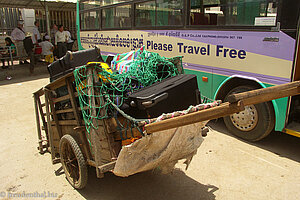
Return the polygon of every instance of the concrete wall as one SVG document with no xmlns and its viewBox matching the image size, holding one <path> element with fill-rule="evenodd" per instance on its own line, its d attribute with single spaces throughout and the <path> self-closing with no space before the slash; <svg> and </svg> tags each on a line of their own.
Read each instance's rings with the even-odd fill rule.
<svg viewBox="0 0 300 200">
<path fill-rule="evenodd" d="M 35 10 L 33 9 L 21 9 L 21 14 L 22 18 L 24 21 L 24 26 L 25 32 L 30 32 L 31 34 L 34 26 L 35 16 Z"/>
</svg>

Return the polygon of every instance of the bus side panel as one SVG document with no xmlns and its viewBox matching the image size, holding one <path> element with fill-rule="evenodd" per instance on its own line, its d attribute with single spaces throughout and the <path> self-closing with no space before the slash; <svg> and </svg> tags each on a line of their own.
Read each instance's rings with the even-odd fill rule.
<svg viewBox="0 0 300 200">
<path fill-rule="evenodd" d="M 185 73 L 188 74 L 193 74 L 197 75 L 197 80 L 199 89 L 201 93 L 202 99 L 206 97 L 210 98 L 211 100 L 212 95 L 212 91 L 213 77 L 212 73 L 196 70 L 185 69 Z"/>
<path fill-rule="evenodd" d="M 241 31 L 227 31 L 183 30 L 120 30 L 116 31 L 82 31 L 80 34 L 83 48 L 90 48 L 96 46 L 101 49 L 102 54 L 114 54 L 128 52 L 140 48 L 143 44 L 148 51 L 155 52 L 166 57 L 183 56 L 184 67 L 187 73 L 194 73 L 198 75 L 198 82 L 202 95 L 212 99 L 217 90 L 224 80 L 230 76 L 237 75 L 256 79 L 267 87 L 286 83 L 291 81 L 292 67 L 294 56 L 295 44 L 295 40 L 281 31 L 275 32 Z M 276 129 L 281 131 L 284 126 L 287 106 L 287 99 L 281 99 L 275 101 L 277 105 L 274 109 L 276 113 Z"/>
</svg>

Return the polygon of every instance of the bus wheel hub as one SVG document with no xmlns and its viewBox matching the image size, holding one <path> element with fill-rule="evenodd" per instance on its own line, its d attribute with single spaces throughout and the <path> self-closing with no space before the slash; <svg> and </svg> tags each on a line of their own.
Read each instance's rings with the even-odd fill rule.
<svg viewBox="0 0 300 200">
<path fill-rule="evenodd" d="M 249 105 L 251 106 L 245 106 L 245 110 L 238 113 L 236 113 L 232 115 L 230 115 L 230 119 L 231 119 L 233 125 L 238 129 L 242 131 L 250 131 L 253 129 L 254 129 L 258 122 L 258 114 L 255 106 L 253 105 Z"/>
</svg>

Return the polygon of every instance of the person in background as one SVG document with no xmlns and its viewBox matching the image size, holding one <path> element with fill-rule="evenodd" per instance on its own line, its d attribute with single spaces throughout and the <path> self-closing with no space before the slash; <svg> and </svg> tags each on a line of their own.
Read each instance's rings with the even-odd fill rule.
<svg viewBox="0 0 300 200">
<path fill-rule="evenodd" d="M 50 32 L 51 42 L 54 46 L 55 44 L 55 35 L 58 30 L 58 26 L 57 28 L 56 24 L 53 24 L 51 29 Z"/>
<path fill-rule="evenodd" d="M 54 45 L 55 45 L 55 35 L 58 30 L 58 28 L 56 24 L 53 24 L 51 29 L 50 31 L 51 43 Z M 56 47 L 54 46 L 54 49 L 53 54 L 54 58 L 57 58 L 58 56 L 58 51 Z"/>
<path fill-rule="evenodd" d="M 29 71 L 30 69 L 30 75 L 33 75 L 34 71 L 35 60 L 34 53 L 34 45 L 32 41 L 32 35 L 29 31 L 28 33 L 27 31 L 25 39 L 23 40 L 24 48 L 27 54 L 30 59 L 30 66 Z"/>
<path fill-rule="evenodd" d="M 58 51 L 58 58 L 60 58 L 64 56 L 66 54 L 67 50 L 67 43 L 68 39 L 69 39 L 67 34 L 64 30 L 64 29 L 63 25 L 59 25 L 58 28 L 58 30 L 55 35 L 55 46 L 57 47 Z"/>
<path fill-rule="evenodd" d="M 67 45 L 67 49 L 68 51 L 72 51 L 73 46 L 74 42 L 74 40 L 72 38 L 70 31 L 67 29 L 65 30 L 67 34 L 69 39 L 68 38 Z"/>
<path fill-rule="evenodd" d="M 9 62 L 11 54 L 12 56 L 16 56 L 16 49 L 15 45 L 9 37 L 7 37 L 5 38 L 6 48 L 4 52 L 2 49 L 1 53 L 2 57 L 1 59 L 3 66 L 2 64 L 2 69 L 7 69 L 9 66 Z M 7 60 L 8 66 L 5 66 L 5 60 Z"/>
<path fill-rule="evenodd" d="M 23 41 L 25 38 L 25 32 L 23 27 L 24 23 L 23 21 L 19 20 L 18 23 L 18 27 L 17 27 L 12 31 L 11 36 L 14 41 L 15 41 L 15 45 L 17 50 L 17 56 L 20 57 L 20 64 L 28 64 L 28 62 L 26 60 L 27 55 L 25 51 Z M 25 62 L 22 62 L 23 61 Z"/>
<path fill-rule="evenodd" d="M 42 42 L 38 44 L 42 47 L 42 55 L 46 56 L 45 57 L 45 63 L 46 61 L 48 65 L 49 64 L 53 62 L 54 60 L 53 52 L 54 48 L 53 44 L 50 41 L 50 36 L 46 35 L 44 38 L 46 39 Z"/>
<path fill-rule="evenodd" d="M 38 31 L 39 26 L 39 22 L 37 21 L 35 21 L 34 24 L 35 25 L 33 29 L 32 40 L 33 44 L 35 44 L 35 45 L 39 43 L 41 40 L 41 36 L 39 30 Z"/>
</svg>

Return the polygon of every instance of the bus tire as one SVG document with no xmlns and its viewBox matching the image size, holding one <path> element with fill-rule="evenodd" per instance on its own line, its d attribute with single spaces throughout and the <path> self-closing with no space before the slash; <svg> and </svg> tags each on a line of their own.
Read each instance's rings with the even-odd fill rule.
<svg viewBox="0 0 300 200">
<path fill-rule="evenodd" d="M 275 124 L 275 116 L 273 108 L 271 102 L 266 102 L 262 103 L 253 105 L 245 106 L 245 110 L 223 118 L 224 122 L 230 133 L 238 137 L 251 142 L 258 141 L 264 138 L 271 133 L 274 128 Z M 224 100 L 226 102 L 229 95 L 231 94 L 243 92 L 255 89 L 258 89 L 253 86 L 248 86 L 240 86 L 233 89 L 227 94 Z"/>
<path fill-rule="evenodd" d="M 83 154 L 79 146 L 76 141 L 72 136 L 67 134 L 62 137 L 60 141 L 60 147 L 59 145 L 61 163 L 68 181 L 74 188 L 78 189 L 82 189 L 86 186 L 88 179 L 88 171 L 86 162 Z"/>
</svg>

